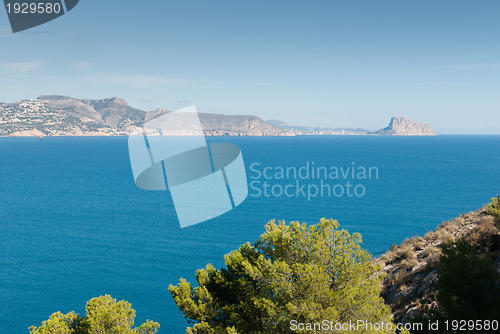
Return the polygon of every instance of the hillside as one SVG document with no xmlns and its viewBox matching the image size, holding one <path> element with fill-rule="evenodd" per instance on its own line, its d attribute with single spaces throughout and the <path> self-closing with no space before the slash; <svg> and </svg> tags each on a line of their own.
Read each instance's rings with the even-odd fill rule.
<svg viewBox="0 0 500 334">
<path fill-rule="evenodd" d="M 147 112 L 132 107 L 123 99 L 116 97 L 96 100 L 71 98 L 67 96 L 47 95 L 32 99 L 9 103 L 0 104 L 0 136 L 107 136 L 128 135 L 143 127 L 143 123 L 169 111 L 162 109 Z M 200 119 L 207 135 L 252 136 L 273 136 L 292 135 L 289 131 L 274 127 L 255 116 L 208 114 L 200 113 Z"/>
<path fill-rule="evenodd" d="M 254 116 L 228 115 L 204 113 L 200 114 L 201 123 L 207 135 L 239 135 L 243 134 L 251 136 L 289 136 L 293 134 L 286 130 L 275 127 L 269 124 L 258 117 Z"/>
<path fill-rule="evenodd" d="M 384 280 L 382 293 L 387 304 L 391 306 L 395 322 L 407 322 L 413 317 L 421 316 L 425 307 L 435 306 L 437 302 L 436 297 L 437 289 L 438 271 L 443 244 L 453 242 L 463 237 L 476 248 L 478 254 L 486 254 L 493 262 L 497 272 L 500 276 L 500 229 L 495 225 L 494 218 L 488 212 L 488 206 L 442 223 L 435 231 L 427 233 L 424 237 L 414 237 L 406 240 L 400 245 L 393 245 L 392 249 L 375 260 L 381 265 L 386 276 Z"/>
<path fill-rule="evenodd" d="M 107 136 L 128 135 L 142 128 L 144 123 L 169 111 L 162 109 L 157 109 L 153 111 L 144 111 L 131 107 L 126 100 L 116 97 L 96 100 L 84 99 L 76 99 L 68 96 L 52 95 L 45 95 L 34 99 L 20 101 L 13 103 L 0 103 L 0 136 Z M 200 119 L 206 135 L 217 136 L 282 136 L 305 135 L 437 135 L 429 124 L 417 123 L 405 118 L 392 117 L 389 126 L 383 129 L 371 132 L 367 129 L 357 128 L 342 128 L 294 126 L 281 121 L 271 120 L 266 122 L 256 116 L 248 115 L 229 115 L 200 113 Z"/>
<path fill-rule="evenodd" d="M 51 95 L 49 96 L 41 96 L 35 100 L 31 99 L 8 104 L 0 105 L 0 136 L 75 136 L 79 135 L 98 136 L 125 135 L 142 125 L 146 112 L 130 107 L 124 99 L 112 98 L 97 100 L 82 100 L 64 96 Z"/>
</svg>

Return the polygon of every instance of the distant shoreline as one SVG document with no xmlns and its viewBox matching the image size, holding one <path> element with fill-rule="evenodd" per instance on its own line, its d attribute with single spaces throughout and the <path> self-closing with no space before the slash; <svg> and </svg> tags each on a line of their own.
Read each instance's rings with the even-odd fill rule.
<svg viewBox="0 0 500 334">
<path fill-rule="evenodd" d="M 368 137 L 433 137 L 438 136 L 437 134 L 433 135 L 395 135 L 373 134 L 329 134 L 331 135 L 326 134 L 310 135 L 299 134 L 283 136 L 284 135 L 251 135 L 244 134 L 240 135 L 204 135 L 204 137 L 363 137 L 361 136 Z M 72 137 L 103 137 L 101 138 L 110 137 L 128 137 L 133 135 L 48 135 L 44 136 L 14 135 L 8 135 L 6 136 L 0 136 L 0 138 L 35 138 L 40 139 L 49 138 Z M 194 137 L 197 135 L 166 135 L 172 137 Z M 150 136 L 161 136 L 159 135 L 147 135 Z"/>
<path fill-rule="evenodd" d="M 428 135 L 391 135 L 369 134 L 356 135 L 352 134 L 338 135 L 298 135 L 290 136 L 268 135 L 243 135 L 239 136 L 231 135 L 227 136 L 221 135 L 205 135 L 205 137 L 271 137 L 275 138 L 280 137 L 431 137 L 466 136 L 500 136 L 500 134 L 472 134 L 448 133 L 450 134 Z M 58 135 L 56 136 L 50 135 L 48 136 L 0 136 L 0 138 L 28 138 L 37 139 L 60 138 L 113 138 L 128 137 L 131 135 Z M 171 136 L 174 137 L 192 137 L 190 134 L 185 136 Z"/>
<path fill-rule="evenodd" d="M 52 95 L 45 95 L 34 99 L 24 100 L 11 103 L 0 103 L 0 136 L 38 137 L 53 136 L 119 136 L 142 132 L 147 124 L 156 119 L 167 118 L 170 111 L 161 108 L 151 111 L 144 111 L 131 107 L 126 100 L 116 97 L 97 100 L 77 99 L 68 96 Z M 198 113 L 197 115 L 201 128 L 206 136 L 290 136 L 303 135 L 307 136 L 330 135 L 385 135 L 408 136 L 432 136 L 436 134 L 430 124 L 417 122 L 409 118 L 392 116 L 387 127 L 375 131 L 363 128 L 339 128 L 290 125 L 278 120 L 272 120 L 266 121 L 254 115 L 230 115 L 210 113 Z M 182 127 L 169 129 L 172 135 L 188 135 L 192 129 Z M 162 130 L 150 126 L 148 134 L 159 134 Z M 192 134 L 198 135 L 198 131 Z"/>
</svg>

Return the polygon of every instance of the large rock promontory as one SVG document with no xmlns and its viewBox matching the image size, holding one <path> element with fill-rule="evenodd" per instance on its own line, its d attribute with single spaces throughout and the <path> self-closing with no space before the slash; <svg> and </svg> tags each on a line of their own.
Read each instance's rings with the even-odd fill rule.
<svg viewBox="0 0 500 334">
<path fill-rule="evenodd" d="M 429 124 L 423 123 L 419 123 L 407 118 L 397 117 L 392 117 L 390 122 L 387 127 L 374 132 L 371 134 L 384 135 L 407 135 L 422 136 L 437 135 Z"/>
</svg>

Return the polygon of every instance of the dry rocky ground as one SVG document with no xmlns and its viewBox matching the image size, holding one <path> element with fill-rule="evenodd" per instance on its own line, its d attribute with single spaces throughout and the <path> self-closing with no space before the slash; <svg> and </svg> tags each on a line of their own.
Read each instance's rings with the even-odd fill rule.
<svg viewBox="0 0 500 334">
<path fill-rule="evenodd" d="M 438 277 L 438 268 L 440 263 L 441 249 L 443 243 L 452 242 L 464 237 L 472 244 L 477 246 L 479 253 L 487 253 L 493 261 L 496 269 L 500 276 L 500 230 L 495 226 L 494 217 L 488 214 L 488 205 L 479 209 L 442 223 L 435 231 L 427 233 L 424 237 L 414 237 L 406 240 L 400 245 L 393 245 L 390 250 L 375 260 L 381 266 L 385 275 L 382 294 L 387 304 L 391 306 L 395 322 L 407 322 L 413 317 L 421 316 L 424 307 L 436 305 L 436 284 Z"/>
</svg>

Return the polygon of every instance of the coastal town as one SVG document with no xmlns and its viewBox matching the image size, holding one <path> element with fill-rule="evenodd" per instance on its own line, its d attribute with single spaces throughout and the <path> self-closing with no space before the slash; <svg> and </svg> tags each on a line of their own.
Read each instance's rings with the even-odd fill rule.
<svg viewBox="0 0 500 334">
<path fill-rule="evenodd" d="M 138 128 L 135 122 L 128 119 L 123 119 L 119 127 L 114 127 L 89 117 L 83 115 L 78 117 L 72 115 L 63 109 L 51 108 L 48 101 L 41 99 L 29 99 L 10 104 L 0 103 L 0 136 L 30 136 L 34 137 L 55 136 L 113 136 L 128 135 Z"/>
<path fill-rule="evenodd" d="M 124 136 L 143 131 L 145 122 L 169 112 L 167 110 L 143 111 L 132 107 L 123 99 L 115 97 L 97 100 L 77 99 L 65 96 L 51 95 L 10 103 L 0 103 L 0 137 L 16 136 L 22 137 L 69 136 Z M 295 136 L 336 135 L 370 135 L 427 136 L 436 134 L 429 124 L 415 122 L 407 118 L 393 117 L 387 127 L 375 131 L 359 128 L 339 128 L 296 126 L 277 120 L 265 121 L 255 115 L 228 115 L 208 113 L 200 113 L 199 117 L 206 136 Z M 160 134 L 152 130 L 151 135 Z M 181 132 L 180 135 L 190 135 Z"/>
</svg>

